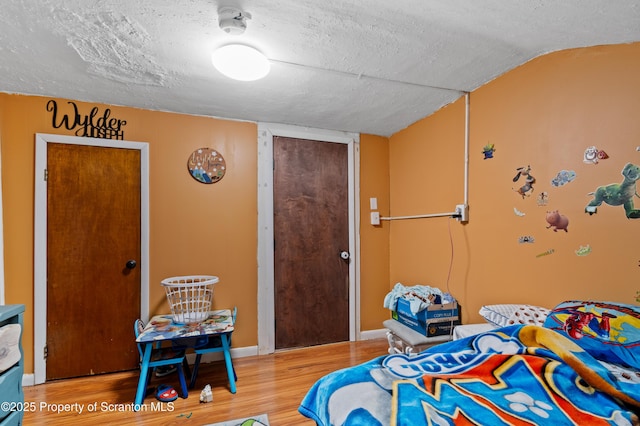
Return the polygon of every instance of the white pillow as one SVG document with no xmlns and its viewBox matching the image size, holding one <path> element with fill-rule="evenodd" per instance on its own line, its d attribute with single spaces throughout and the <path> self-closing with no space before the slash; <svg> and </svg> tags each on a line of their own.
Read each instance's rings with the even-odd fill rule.
<svg viewBox="0 0 640 426">
<path fill-rule="evenodd" d="M 548 309 L 539 306 L 516 304 L 496 304 L 482 306 L 478 313 L 488 322 L 498 327 L 502 327 L 515 324 L 531 324 L 542 325 L 546 317 L 549 313 Z"/>
<path fill-rule="evenodd" d="M 492 324 L 497 327 L 502 327 L 507 325 L 507 322 L 513 313 L 518 310 L 521 305 L 513 304 L 498 304 L 494 305 L 485 305 L 480 308 L 479 313 L 488 323 Z"/>
<path fill-rule="evenodd" d="M 506 325 L 520 324 L 531 325 L 535 325 L 542 326 L 550 312 L 550 310 L 542 307 L 529 305 L 522 305 L 519 309 L 514 312 L 508 320 Z"/>
</svg>

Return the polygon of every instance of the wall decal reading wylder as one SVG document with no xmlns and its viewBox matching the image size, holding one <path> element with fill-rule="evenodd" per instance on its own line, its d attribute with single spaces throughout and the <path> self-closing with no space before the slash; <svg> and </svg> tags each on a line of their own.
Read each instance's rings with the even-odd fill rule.
<svg viewBox="0 0 640 426">
<path fill-rule="evenodd" d="M 110 118 L 111 112 L 109 108 L 105 109 L 102 115 L 98 116 L 99 108 L 93 107 L 89 114 L 82 116 L 79 111 L 78 106 L 73 102 L 67 102 L 72 108 L 72 113 L 68 114 L 62 114 L 55 100 L 49 100 L 46 107 L 47 111 L 52 113 L 52 127 L 56 129 L 60 128 L 64 126 L 67 130 L 76 130 L 74 135 L 82 137 L 92 137 L 108 139 L 124 140 L 124 133 L 122 128 L 126 125 L 127 121 L 114 118 Z"/>
</svg>

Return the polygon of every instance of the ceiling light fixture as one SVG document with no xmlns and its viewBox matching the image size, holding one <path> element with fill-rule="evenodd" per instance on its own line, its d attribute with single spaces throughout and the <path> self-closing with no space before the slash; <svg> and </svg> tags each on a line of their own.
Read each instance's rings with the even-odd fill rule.
<svg viewBox="0 0 640 426">
<path fill-rule="evenodd" d="M 234 43 L 223 46 L 214 51 L 212 57 L 212 62 L 214 66 L 219 72 L 228 77 L 236 80 L 245 81 L 254 81 L 264 77 L 270 72 L 270 63 L 266 56 L 256 49 L 245 44 Z M 245 31 L 247 26 L 246 19 L 251 19 L 251 15 L 238 9 L 231 7 L 224 7 L 219 9 L 219 25 L 222 30 L 228 34 L 235 35 L 242 35 Z"/>
<path fill-rule="evenodd" d="M 270 64 L 268 59 L 260 52 L 254 48 L 243 44 L 231 44 L 220 47 L 212 53 L 212 62 L 214 66 L 219 72 L 228 77 L 236 80 L 245 81 L 253 81 L 258 80 L 266 76 L 270 70 Z"/>
</svg>

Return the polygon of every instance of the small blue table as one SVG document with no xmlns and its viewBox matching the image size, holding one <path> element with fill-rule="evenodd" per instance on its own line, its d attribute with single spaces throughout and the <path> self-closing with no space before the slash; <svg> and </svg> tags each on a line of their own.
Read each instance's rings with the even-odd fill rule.
<svg viewBox="0 0 640 426">
<path fill-rule="evenodd" d="M 145 382 L 149 367 L 149 363 L 153 347 L 157 342 L 172 341 L 179 345 L 181 339 L 203 336 L 211 337 L 216 336 L 220 337 L 231 390 L 232 394 L 236 392 L 235 377 L 232 364 L 230 350 L 230 338 L 234 328 L 234 324 L 231 311 L 227 309 L 209 312 L 205 320 L 195 323 L 174 323 L 172 315 L 158 315 L 153 317 L 136 340 L 144 347 L 139 380 L 134 404 L 138 406 L 142 404 L 146 393 Z"/>
</svg>

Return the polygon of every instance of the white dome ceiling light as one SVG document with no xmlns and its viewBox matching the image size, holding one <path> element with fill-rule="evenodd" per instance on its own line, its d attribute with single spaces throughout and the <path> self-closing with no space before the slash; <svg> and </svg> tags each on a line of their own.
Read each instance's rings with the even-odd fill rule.
<svg viewBox="0 0 640 426">
<path fill-rule="evenodd" d="M 230 78 L 241 81 L 253 81 L 258 80 L 266 76 L 270 70 L 270 64 L 266 56 L 256 49 L 245 44 L 234 43 L 225 45 L 215 50 L 212 55 L 212 63 L 217 70 L 224 75 Z M 218 11 L 219 17 L 219 26 L 225 32 L 232 35 L 241 35 L 245 32 L 247 19 L 251 19 L 251 15 L 238 9 L 230 7 L 223 7 Z"/>
<path fill-rule="evenodd" d="M 270 64 L 267 58 L 260 52 L 252 47 L 240 44 L 231 44 L 220 47 L 212 53 L 212 61 L 214 66 L 219 72 L 228 77 L 236 80 L 245 81 L 253 81 L 258 80 L 266 76 L 270 70 Z"/>
</svg>

